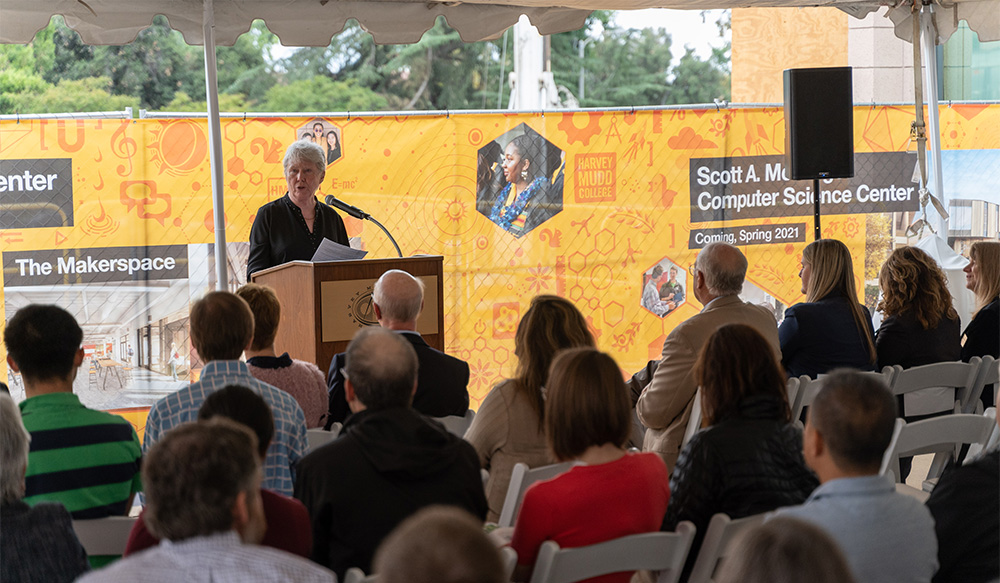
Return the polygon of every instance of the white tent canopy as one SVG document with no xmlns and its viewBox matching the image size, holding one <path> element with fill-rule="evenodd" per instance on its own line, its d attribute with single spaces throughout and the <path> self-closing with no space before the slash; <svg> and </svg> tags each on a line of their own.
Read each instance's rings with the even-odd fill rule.
<svg viewBox="0 0 1000 583">
<path fill-rule="evenodd" d="M 249 30 L 253 19 L 263 19 L 285 46 L 325 46 L 350 18 L 356 18 L 378 43 L 416 43 L 442 14 L 466 42 L 495 38 L 525 14 L 543 35 L 580 28 L 589 12 L 596 9 L 626 10 L 648 8 L 666 8 L 699 10 L 747 7 L 791 7 L 824 6 L 837 7 L 860 18 L 882 6 L 893 6 L 888 15 L 896 25 L 897 36 L 909 41 L 913 30 L 907 23 L 913 0 L 900 2 L 843 0 L 563 0 L 557 4 L 549 0 L 467 0 L 463 2 L 437 2 L 422 0 L 213 0 L 214 38 L 216 45 L 232 45 L 239 35 Z M 203 0 L 3 0 L 0 4 L 0 43 L 26 43 L 57 14 L 63 15 L 67 23 L 89 44 L 126 44 L 134 40 L 139 31 L 150 25 L 154 15 L 163 14 L 191 45 L 204 44 Z M 950 36 L 960 20 L 966 20 L 982 41 L 1000 40 L 1000 0 L 957 0 L 936 6 L 938 43 Z"/>
</svg>

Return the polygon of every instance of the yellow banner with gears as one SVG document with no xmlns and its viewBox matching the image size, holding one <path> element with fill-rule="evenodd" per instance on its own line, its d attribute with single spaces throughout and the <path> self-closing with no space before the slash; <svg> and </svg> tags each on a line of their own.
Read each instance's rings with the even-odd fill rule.
<svg viewBox="0 0 1000 583">
<path fill-rule="evenodd" d="M 471 364 L 470 392 L 475 407 L 496 382 L 515 371 L 514 331 L 532 296 L 555 293 L 571 299 L 587 318 L 602 350 L 611 352 L 626 373 L 659 356 L 665 334 L 702 307 L 690 293 L 688 269 L 700 248 L 713 241 L 728 241 L 743 248 L 750 264 L 744 298 L 769 305 L 780 319 L 784 308 L 803 299 L 798 274 L 802 248 L 812 239 L 812 182 L 788 180 L 783 164 L 784 122 L 781 108 L 753 109 L 287 118 L 230 118 L 222 120 L 227 256 L 231 287 L 244 282 L 250 228 L 258 207 L 286 193 L 281 159 L 288 144 L 301 138 L 317 142 L 327 154 L 327 171 L 318 196 L 331 194 L 370 213 L 394 234 L 405 254 L 443 254 L 446 350 Z M 94 120 L 0 120 L 0 239 L 2 246 L 4 322 L 28 303 L 56 303 L 71 311 L 84 328 L 87 360 L 74 385 L 88 405 L 108 409 L 144 406 L 195 377 L 200 365 L 190 348 L 186 310 L 191 299 L 214 287 L 213 216 L 206 122 L 192 119 Z M 911 212 L 920 208 L 912 178 L 916 156 L 907 152 L 913 108 L 867 107 L 855 109 L 856 177 L 820 183 L 824 236 L 842 239 L 854 253 L 859 289 L 864 289 L 866 245 L 875 234 L 868 233 L 866 215 Z M 940 110 L 948 151 L 987 151 L 1000 145 L 1000 106 L 958 105 Z M 353 245 L 369 250 L 369 257 L 394 257 L 392 245 L 375 226 L 344 216 Z M 24 397 L 19 376 L 5 369 L 0 377 Z"/>
</svg>

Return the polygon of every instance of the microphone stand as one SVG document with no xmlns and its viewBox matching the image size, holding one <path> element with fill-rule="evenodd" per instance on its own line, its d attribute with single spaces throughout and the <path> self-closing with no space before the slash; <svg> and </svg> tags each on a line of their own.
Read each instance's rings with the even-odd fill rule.
<svg viewBox="0 0 1000 583">
<path fill-rule="evenodd" d="M 372 222 L 382 230 L 386 235 L 395 248 L 399 258 L 403 258 L 400 248 L 395 240 L 389 231 L 379 222 L 370 216 L 370 215 L 365 218 Z"/>
<path fill-rule="evenodd" d="M 379 227 L 386 235 L 394 246 L 399 258 L 403 257 L 400 248 L 392 235 L 380 222 L 373 218 L 367 213 L 358 208 L 337 199 L 334 195 L 330 194 L 325 197 L 324 202 L 329 206 L 333 207 L 354 217 L 363 220 L 369 220 Z"/>
</svg>

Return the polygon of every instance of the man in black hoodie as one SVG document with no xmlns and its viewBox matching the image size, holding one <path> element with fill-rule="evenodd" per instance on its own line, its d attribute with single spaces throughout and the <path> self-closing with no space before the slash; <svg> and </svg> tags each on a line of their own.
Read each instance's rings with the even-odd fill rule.
<svg viewBox="0 0 1000 583">
<path fill-rule="evenodd" d="M 345 397 L 353 414 L 346 419 L 340 438 L 310 453 L 298 463 L 294 494 L 309 510 L 313 533 L 312 560 L 335 571 L 340 581 L 349 567 L 358 567 L 369 573 L 373 555 L 379 544 L 398 524 L 421 508 L 435 504 L 453 505 L 465 509 L 482 520 L 486 515 L 487 507 L 476 453 L 471 445 L 447 432 L 443 427 L 412 409 L 411 404 L 417 381 L 417 357 L 411 345 L 392 331 L 371 326 L 359 331 L 347 348 L 345 372 Z"/>
</svg>

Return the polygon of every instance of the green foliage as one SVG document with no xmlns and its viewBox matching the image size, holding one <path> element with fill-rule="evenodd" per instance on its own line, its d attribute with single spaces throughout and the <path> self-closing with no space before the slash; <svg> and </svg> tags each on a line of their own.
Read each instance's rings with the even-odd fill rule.
<svg viewBox="0 0 1000 583">
<path fill-rule="evenodd" d="M 321 112 L 344 111 L 377 111 L 386 107 L 387 101 L 384 97 L 367 88 L 359 86 L 355 81 L 335 82 L 327 77 L 318 76 L 308 80 L 297 81 L 287 85 L 277 85 L 268 90 L 264 102 L 255 107 L 253 111 L 274 112 Z"/>
<path fill-rule="evenodd" d="M 14 105 L 20 112 L 47 113 L 110 111 L 121 111 L 128 107 L 137 105 L 134 97 L 120 95 L 110 95 L 105 88 L 110 84 L 107 78 L 97 78 L 61 81 L 58 85 L 48 85 L 41 93 L 23 92 L 13 97 Z"/>
<path fill-rule="evenodd" d="M 700 60 L 694 53 L 692 49 L 687 49 L 685 55 L 681 57 L 679 64 L 673 70 L 674 78 L 668 89 L 665 97 L 664 104 L 686 104 L 711 103 L 716 99 L 729 101 L 731 94 L 730 73 L 720 67 L 723 49 L 713 49 L 713 56 L 707 61 Z"/>
<path fill-rule="evenodd" d="M 172 112 L 207 112 L 207 101 L 195 101 L 183 91 L 179 91 L 174 94 L 173 100 L 163 108 L 163 111 Z M 250 111 L 247 102 L 242 94 L 233 94 L 219 93 L 219 108 L 220 112 L 241 112 Z"/>
<path fill-rule="evenodd" d="M 23 109 L 23 104 L 26 99 L 44 92 L 49 86 L 42 77 L 28 70 L 6 67 L 0 69 L 0 114 L 27 113 L 35 113 L 34 109 Z"/>
</svg>

